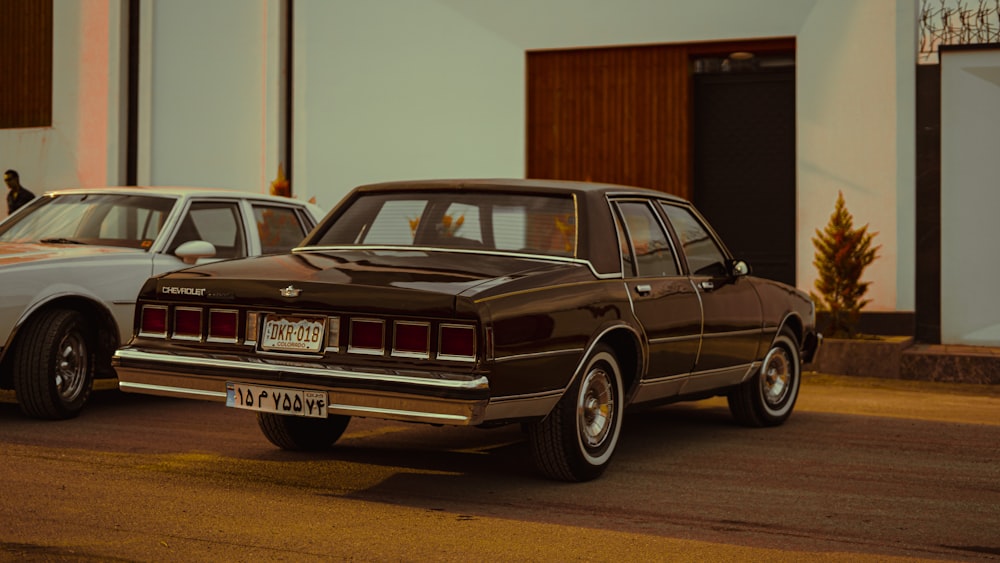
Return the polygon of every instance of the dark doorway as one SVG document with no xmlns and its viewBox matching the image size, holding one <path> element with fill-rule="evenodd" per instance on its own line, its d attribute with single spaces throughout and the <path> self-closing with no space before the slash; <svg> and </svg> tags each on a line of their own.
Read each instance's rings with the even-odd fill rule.
<svg viewBox="0 0 1000 563">
<path fill-rule="evenodd" d="M 795 69 L 792 55 L 750 62 L 726 59 L 699 59 L 694 62 L 693 98 L 694 112 L 693 125 L 694 203 L 716 229 L 734 255 L 749 262 L 755 275 L 796 285 L 796 267 Z"/>
</svg>

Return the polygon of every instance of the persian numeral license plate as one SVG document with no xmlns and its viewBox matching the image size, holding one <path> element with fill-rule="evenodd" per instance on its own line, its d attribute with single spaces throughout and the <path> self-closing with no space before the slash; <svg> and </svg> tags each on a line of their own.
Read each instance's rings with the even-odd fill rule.
<svg viewBox="0 0 1000 563">
<path fill-rule="evenodd" d="M 269 386 L 254 385 L 235 382 L 226 382 L 226 406 L 229 407 L 254 411 L 314 418 L 327 418 L 328 396 L 325 391 L 304 390 Z"/>
<path fill-rule="evenodd" d="M 322 349 L 325 338 L 325 319 L 310 318 L 278 315 L 266 315 L 261 333 L 260 350 L 318 353 Z"/>
</svg>

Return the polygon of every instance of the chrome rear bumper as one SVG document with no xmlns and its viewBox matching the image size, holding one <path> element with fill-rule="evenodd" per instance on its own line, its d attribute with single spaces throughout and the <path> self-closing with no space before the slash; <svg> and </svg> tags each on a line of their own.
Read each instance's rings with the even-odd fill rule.
<svg viewBox="0 0 1000 563">
<path fill-rule="evenodd" d="M 120 390 L 128 392 L 224 402 L 226 398 L 226 382 L 231 381 L 262 385 L 324 391 L 328 393 L 328 412 L 335 414 L 459 426 L 480 424 L 484 421 L 486 408 L 490 401 L 488 379 L 484 376 L 453 373 L 361 370 L 281 359 L 235 356 L 180 356 L 124 347 L 115 353 L 112 360 L 118 374 Z"/>
</svg>

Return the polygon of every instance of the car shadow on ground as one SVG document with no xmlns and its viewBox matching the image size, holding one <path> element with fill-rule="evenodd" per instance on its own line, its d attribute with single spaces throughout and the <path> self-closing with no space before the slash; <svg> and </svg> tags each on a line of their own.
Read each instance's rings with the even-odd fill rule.
<svg viewBox="0 0 1000 563">
<path fill-rule="evenodd" d="M 444 427 L 353 418 L 344 435 L 331 449 L 319 452 L 283 451 L 267 441 L 258 428 L 253 413 L 225 408 L 219 403 L 124 393 L 112 387 L 95 391 L 88 404 L 77 418 L 60 421 L 39 421 L 22 416 L 13 400 L 0 401 L 0 439 L 11 442 L 117 453 L 132 453 L 169 457 L 196 453 L 206 457 L 204 465 L 218 464 L 220 473 L 239 475 L 241 462 L 262 481 L 270 478 L 290 484 L 310 483 L 342 492 L 346 486 L 356 496 L 398 502 L 402 492 L 409 499 L 415 491 L 436 497 L 458 499 L 501 487 L 549 487 L 554 482 L 541 475 L 534 467 L 526 434 L 518 423 L 495 428 Z M 600 481 L 627 474 L 630 465 L 664 462 L 673 454 L 751 436 L 732 419 L 727 408 L 696 403 L 681 403 L 626 413 L 616 458 Z M 347 479 L 350 474 L 369 476 L 365 479 Z M 322 483 L 315 483 L 316 475 L 324 475 Z"/>
</svg>

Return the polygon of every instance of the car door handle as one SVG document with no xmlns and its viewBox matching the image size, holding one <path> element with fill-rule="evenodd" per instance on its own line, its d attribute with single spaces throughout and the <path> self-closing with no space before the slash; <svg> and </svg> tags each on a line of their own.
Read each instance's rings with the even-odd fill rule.
<svg viewBox="0 0 1000 563">
<path fill-rule="evenodd" d="M 699 283 L 699 287 L 704 290 L 709 291 L 715 290 L 715 286 L 713 281 L 709 280 L 706 280 Z"/>
<path fill-rule="evenodd" d="M 651 285 L 647 284 L 639 284 L 635 286 L 635 291 L 640 295 L 648 295 L 651 293 L 652 289 Z"/>
</svg>

